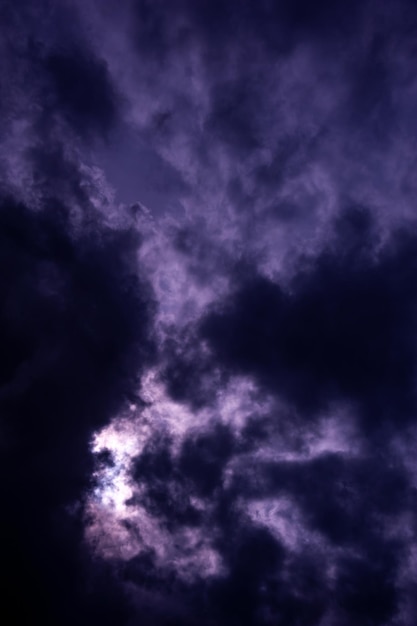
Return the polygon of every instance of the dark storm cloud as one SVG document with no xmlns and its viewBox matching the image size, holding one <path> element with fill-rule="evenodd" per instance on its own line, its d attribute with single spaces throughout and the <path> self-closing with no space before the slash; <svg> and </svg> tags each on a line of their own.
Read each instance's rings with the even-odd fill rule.
<svg viewBox="0 0 417 626">
<path fill-rule="evenodd" d="M 343 398 L 356 403 L 363 425 L 368 430 L 390 422 L 405 425 L 414 419 L 415 403 L 416 336 L 414 325 L 417 303 L 417 294 L 415 289 L 417 266 L 415 234 L 413 230 L 398 229 L 383 242 L 369 210 L 353 207 L 335 221 L 333 238 L 316 257 L 300 257 L 295 263 L 292 278 L 283 285 L 262 276 L 249 264 L 240 264 L 231 271 L 238 286 L 230 296 L 215 304 L 194 328 L 186 329 L 177 340 L 171 339 L 165 347 L 166 366 L 163 376 L 173 397 L 187 400 L 196 405 L 213 400 L 213 390 L 234 373 L 254 375 L 271 393 L 282 396 L 306 416 L 311 417 L 324 410 L 335 400 Z M 203 347 L 208 343 L 212 352 Z"/>
<path fill-rule="evenodd" d="M 267 463 L 246 456 L 249 448 L 226 428 L 218 425 L 211 430 L 186 440 L 178 454 L 174 454 L 170 440 L 153 441 L 143 452 L 134 465 L 134 476 L 144 495 L 141 503 L 157 519 L 172 528 L 173 524 L 190 529 L 202 528 L 205 536 L 211 537 L 226 569 L 226 574 L 187 583 L 172 574 L 168 584 L 167 572 L 152 552 L 130 560 L 126 566 L 126 577 L 137 585 L 158 592 L 163 586 L 192 608 L 195 624 L 204 615 L 207 623 L 257 625 L 317 624 L 329 609 L 337 623 L 350 624 L 366 622 L 378 626 L 386 624 L 399 613 L 404 594 L 401 574 L 407 553 L 407 538 L 401 534 L 396 536 L 390 530 L 398 518 L 410 511 L 415 494 L 402 463 L 388 451 L 361 458 L 328 454 L 306 461 Z M 314 531 L 330 542 L 323 551 L 307 538 L 301 551 L 291 551 L 264 527 L 242 515 L 241 504 L 253 500 L 271 502 L 283 496 L 292 499 L 302 510 L 305 536 Z M 193 513 L 189 503 L 193 497 L 204 498 L 207 507 L 204 514 Z M 231 482 L 225 483 L 225 469 L 230 462 L 235 463 Z M 381 454 L 390 460 L 381 467 Z M 259 447 L 253 441 L 252 453 Z"/>
<path fill-rule="evenodd" d="M 173 337 L 165 343 L 161 352 L 163 359 L 161 370 L 161 376 L 171 397 L 178 402 L 187 401 L 196 408 L 211 402 L 215 397 L 215 390 L 223 385 L 227 378 L 227 372 L 222 372 L 215 364 L 210 356 L 205 354 L 201 349 L 201 341 L 194 331 L 187 329 L 177 336 L 173 332 Z"/>
<path fill-rule="evenodd" d="M 267 531 L 257 528 L 252 528 L 237 533 L 229 547 L 229 556 L 231 572 L 227 578 L 206 582 L 192 586 L 171 579 L 167 580 L 156 566 L 151 555 L 134 559 L 127 567 L 127 579 L 157 595 L 161 585 L 170 590 L 164 598 L 164 604 L 147 606 L 146 616 L 150 623 L 161 625 L 176 623 L 191 625 L 198 624 L 210 625 L 225 624 L 248 626 L 258 624 L 262 626 L 272 624 L 294 625 L 299 623 L 315 625 L 323 614 L 324 598 L 317 590 L 316 578 L 319 573 L 318 564 L 302 558 L 293 567 L 292 575 L 297 586 L 291 594 L 288 586 L 279 573 L 283 555 L 280 546 Z"/>
<path fill-rule="evenodd" d="M 141 503 L 157 518 L 170 526 L 174 523 L 190 528 L 202 527 L 205 536 L 212 537 L 227 569 L 226 575 L 188 583 L 172 576 L 169 585 L 165 579 L 166 573 L 151 553 L 132 559 L 126 566 L 126 577 L 140 586 L 157 591 L 162 586 L 173 589 L 193 610 L 186 623 L 196 623 L 200 620 L 208 624 L 296 624 L 301 618 L 305 624 L 314 624 L 323 611 L 327 582 L 320 579 L 318 562 L 301 559 L 292 561 L 292 570 L 284 584 L 284 561 L 289 555 L 267 529 L 242 519 L 236 504 L 242 492 L 224 489 L 224 469 L 236 451 L 232 433 L 226 428 L 217 424 L 213 430 L 186 440 L 177 459 L 173 456 L 168 440 L 147 448 L 135 463 L 134 476 L 147 496 Z M 184 506 L 178 498 L 182 492 L 182 498 L 203 497 L 213 508 L 211 513 L 191 515 L 192 509 L 184 516 Z M 163 618 L 156 623 L 169 623 L 169 617 Z M 316 582 L 308 588 L 314 577 Z"/>
<path fill-rule="evenodd" d="M 131 293 L 115 286 L 105 249 L 115 253 L 116 282 L 132 273 L 130 260 L 118 253 L 125 244 L 108 230 L 101 231 L 98 216 L 89 215 L 90 229 L 83 236 L 73 237 L 71 216 L 78 204 L 92 206 L 83 190 L 79 164 L 68 156 L 74 139 L 57 131 L 60 106 L 64 118 L 68 111 L 63 92 L 52 104 L 41 90 L 51 80 L 40 60 L 45 47 L 51 49 L 55 35 L 64 43 L 78 23 L 73 11 L 60 21 L 60 7 L 49 10 L 46 3 L 2 3 L 1 43 L 1 97 L 2 119 L 0 226 L 1 290 L 0 325 L 1 344 L 0 399 L 3 564 L 2 579 L 2 620 L 12 624 L 85 622 L 102 611 L 94 595 L 87 599 L 84 577 L 103 578 L 97 586 L 107 590 L 109 598 L 119 596 L 107 567 L 94 569 L 82 547 L 82 500 L 92 468 L 88 442 L 95 427 L 109 419 L 107 404 L 119 405 L 130 387 L 136 364 L 145 359 L 146 348 L 141 357 L 138 342 L 150 343 L 145 328 L 149 318 L 147 289 L 132 283 Z M 139 335 L 128 321 L 132 305 L 143 311 Z M 27 206 L 19 200 L 27 195 L 34 205 Z M 126 333 L 113 326 L 124 321 Z M 115 360 L 117 375 L 113 378 L 111 360 Z M 110 614 L 113 610 L 111 599 L 106 603 Z M 74 506 L 72 514 L 64 507 Z M 135 243 L 131 237 L 132 255 Z"/>
<path fill-rule="evenodd" d="M 415 326 L 417 295 L 415 290 L 417 265 L 415 233 L 411 232 L 396 232 L 378 251 L 371 234 L 372 222 L 366 211 L 355 209 L 342 216 L 337 225 L 338 234 L 334 243 L 314 260 L 305 261 L 289 286 L 284 288 L 270 280 L 260 276 L 244 279 L 241 288 L 201 322 L 201 336 L 213 346 L 219 362 L 234 371 L 253 375 L 273 393 L 281 394 L 308 416 L 326 408 L 331 401 L 341 396 L 356 402 L 366 428 L 372 428 L 387 421 L 401 425 L 414 418 L 415 408 L 416 333 Z"/>
<path fill-rule="evenodd" d="M 122 624 L 127 617 L 128 601 L 113 571 L 103 561 L 93 561 L 84 543 L 84 500 L 92 486 L 93 456 L 90 449 L 93 432 L 107 423 L 136 391 L 143 368 L 153 360 L 154 351 L 152 328 L 154 309 L 152 290 L 137 268 L 138 232 L 128 227 L 111 230 L 98 210 L 92 178 L 77 156 L 80 138 L 87 141 L 106 135 L 117 119 L 117 99 L 105 66 L 86 41 L 76 10 L 57 5 L 22 3 L 18 8 L 7 2 L 3 4 L 1 77 L 2 83 L 2 121 L 0 225 L 1 288 L 0 327 L 2 353 L 0 371 L 0 413 L 2 486 L 3 588 L 2 618 L 11 624 Z"/>
<path fill-rule="evenodd" d="M 104 136 L 113 126 L 117 119 L 117 100 L 105 64 L 93 56 L 90 51 L 76 50 L 57 50 L 48 55 L 44 61 L 46 72 L 50 79 L 52 89 L 48 89 L 49 94 L 53 94 L 51 99 L 53 107 L 56 107 L 73 128 L 82 135 L 96 132 Z"/>
<path fill-rule="evenodd" d="M 36 213 L 9 198 L 2 198 L 0 210 L 1 263 L 2 268 L 1 289 L 2 297 L 1 320 L 2 351 L 0 400 L 1 410 L 3 487 L 2 498 L 4 509 L 2 524 L 7 546 L 5 569 L 14 572 L 9 582 L 10 608 L 18 623 L 31 623 L 38 618 L 61 624 L 88 619 L 88 610 L 106 612 L 99 606 L 80 606 L 84 558 L 86 577 L 90 566 L 81 549 L 79 514 L 67 514 L 64 507 L 83 497 L 92 468 L 89 441 L 93 431 L 108 420 L 136 387 L 139 373 L 152 356 L 151 324 L 153 307 L 149 289 L 138 276 L 134 264 L 137 237 L 130 231 L 115 233 L 97 223 L 78 236 L 72 235 L 66 209 L 58 204 Z M 36 604 L 27 612 L 16 613 L 22 591 Z M 27 588 L 27 576 L 37 581 L 36 586 Z M 72 609 L 64 608 L 68 602 L 74 605 Z"/>
<path fill-rule="evenodd" d="M 174 457 L 172 451 L 172 442 L 166 438 L 158 438 L 149 442 L 140 456 L 133 464 L 132 477 L 144 489 L 140 501 L 150 513 L 169 527 L 180 525 L 199 526 L 204 523 L 204 516 L 192 503 L 192 496 L 210 498 L 215 496 L 215 492 L 222 488 L 224 469 L 234 453 L 234 440 L 230 429 L 220 424 L 207 433 L 199 433 L 193 438 L 187 438 L 182 447 L 179 458 Z M 133 505 L 140 503 L 134 499 L 128 504 Z"/>
<path fill-rule="evenodd" d="M 179 464 L 181 472 L 184 476 L 194 483 L 194 488 L 201 496 L 206 497 L 210 496 L 213 492 L 221 483 L 222 476 L 225 466 L 232 456 L 234 451 L 234 444 L 232 432 L 226 426 L 218 425 L 208 434 L 202 434 L 196 437 L 194 440 L 188 439 L 185 443 L 181 453 Z"/>
<path fill-rule="evenodd" d="M 145 487 L 142 497 L 138 500 L 134 498 L 129 504 L 134 506 L 140 503 L 144 504 L 145 508 L 159 520 L 169 527 L 184 524 L 191 526 L 201 522 L 201 515 L 190 502 L 190 493 L 187 479 L 175 465 L 170 448 L 170 441 L 151 441 L 146 447 L 143 453 L 135 463 L 134 470 L 132 474 L 134 479 Z"/>
<path fill-rule="evenodd" d="M 271 465 L 266 472 L 275 493 L 281 490 L 287 491 L 294 495 L 307 512 L 313 526 L 328 536 L 330 540 L 339 545 L 343 544 L 360 545 L 364 552 L 372 548 L 371 536 L 378 533 L 377 519 L 382 515 L 395 515 L 410 506 L 413 493 L 401 464 L 392 459 L 390 467 L 381 469 L 378 456 L 372 459 L 345 459 L 333 453 L 305 463 L 283 464 Z"/>
</svg>

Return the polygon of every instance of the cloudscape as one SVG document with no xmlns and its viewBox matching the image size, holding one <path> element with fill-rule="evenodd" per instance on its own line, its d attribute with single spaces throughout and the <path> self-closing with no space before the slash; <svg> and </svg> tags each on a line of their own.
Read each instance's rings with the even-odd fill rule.
<svg viewBox="0 0 417 626">
<path fill-rule="evenodd" d="M 413 626 L 417 625 L 417 181 L 417 8 L 412 0 L 316 0 L 39 0 L 1 3 L 0 38 L 0 406 L 2 581 L 3 622 L 11 625 L 92 626 Z"/>
</svg>

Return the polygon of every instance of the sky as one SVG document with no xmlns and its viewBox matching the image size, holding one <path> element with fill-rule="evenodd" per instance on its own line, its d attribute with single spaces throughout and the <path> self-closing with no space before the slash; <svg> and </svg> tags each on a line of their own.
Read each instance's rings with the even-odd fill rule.
<svg viewBox="0 0 417 626">
<path fill-rule="evenodd" d="M 0 457 L 2 608 L 10 625 L 97 626 L 415 626 L 417 611 L 417 176 L 417 7 L 412 0 L 108 0 L 0 1 Z"/>
</svg>

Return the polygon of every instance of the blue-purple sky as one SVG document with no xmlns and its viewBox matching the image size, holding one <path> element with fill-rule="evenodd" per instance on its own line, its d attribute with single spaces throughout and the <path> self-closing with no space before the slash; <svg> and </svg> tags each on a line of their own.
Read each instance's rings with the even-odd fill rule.
<svg viewBox="0 0 417 626">
<path fill-rule="evenodd" d="M 2 563 L 5 623 L 13 625 L 100 626 L 417 626 L 417 563 L 417 6 L 410 0 L 333 0 L 54 0 L 3 0 L 0 9 L 0 424 Z"/>
</svg>

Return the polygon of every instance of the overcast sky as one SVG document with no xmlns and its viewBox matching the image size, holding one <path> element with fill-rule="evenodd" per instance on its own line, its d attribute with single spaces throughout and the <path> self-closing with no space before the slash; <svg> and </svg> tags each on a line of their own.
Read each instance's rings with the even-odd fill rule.
<svg viewBox="0 0 417 626">
<path fill-rule="evenodd" d="M 2 607 L 7 625 L 82 626 L 415 626 L 417 611 L 417 173 L 417 8 L 412 0 L 54 0 L 1 0 L 0 7 L 0 409 Z"/>
</svg>

